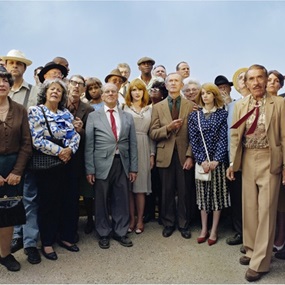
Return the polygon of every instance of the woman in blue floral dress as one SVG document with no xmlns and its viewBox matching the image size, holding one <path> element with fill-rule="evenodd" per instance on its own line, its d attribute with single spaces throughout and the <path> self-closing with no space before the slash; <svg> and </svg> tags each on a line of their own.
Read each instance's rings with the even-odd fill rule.
<svg viewBox="0 0 285 285">
<path fill-rule="evenodd" d="M 202 166 L 205 172 L 211 171 L 211 181 L 206 181 L 196 180 L 197 205 L 201 213 L 202 230 L 197 240 L 199 244 L 208 240 L 208 244 L 212 245 L 216 243 L 218 238 L 218 226 L 222 208 L 230 207 L 230 202 L 226 182 L 226 168 L 228 163 L 227 144 L 227 111 L 223 109 L 223 100 L 217 86 L 211 83 L 204 83 L 202 88 L 196 99 L 197 104 L 203 108 L 196 112 L 192 112 L 189 116 L 188 123 L 189 139 L 195 160 L 198 164 Z M 208 161 L 198 123 L 198 112 L 199 112 L 201 127 L 209 155 L 210 161 Z M 210 233 L 208 231 L 208 214 L 213 211 L 213 216 L 212 227 Z"/>
</svg>

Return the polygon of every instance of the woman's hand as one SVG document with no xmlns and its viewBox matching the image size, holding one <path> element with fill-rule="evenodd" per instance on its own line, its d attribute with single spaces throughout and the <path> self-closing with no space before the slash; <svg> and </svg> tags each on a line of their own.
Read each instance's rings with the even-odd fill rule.
<svg viewBox="0 0 285 285">
<path fill-rule="evenodd" d="M 210 170 L 210 162 L 206 161 L 203 161 L 205 162 L 201 162 L 203 163 L 201 164 L 205 173 L 208 173 Z"/>
<path fill-rule="evenodd" d="M 154 155 L 151 155 L 150 158 L 150 169 L 154 169 L 153 168 L 155 164 L 155 162 Z"/>
<path fill-rule="evenodd" d="M 5 180 L 5 181 L 8 185 L 12 185 L 14 186 L 19 184 L 21 180 L 21 176 L 19 175 L 15 175 L 17 174 L 10 173 Z"/>
<path fill-rule="evenodd" d="M 4 178 L 0 175 L 0 187 L 3 186 L 4 186 L 5 182 L 6 182 Z"/>
<path fill-rule="evenodd" d="M 219 163 L 218 161 L 210 161 L 209 165 L 210 163 L 210 169 L 211 171 L 215 170 Z"/>
<path fill-rule="evenodd" d="M 60 152 L 58 156 L 64 163 L 67 163 L 71 158 L 72 152 L 71 148 L 67 147 L 68 148 L 63 148 Z"/>
</svg>

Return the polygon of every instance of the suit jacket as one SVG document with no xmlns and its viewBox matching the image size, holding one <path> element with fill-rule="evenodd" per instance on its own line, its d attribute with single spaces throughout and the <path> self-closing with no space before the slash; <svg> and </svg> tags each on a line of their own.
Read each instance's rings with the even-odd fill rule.
<svg viewBox="0 0 285 285">
<path fill-rule="evenodd" d="M 116 149 L 117 146 L 126 176 L 128 176 L 130 172 L 138 172 L 138 159 L 136 133 L 133 118 L 131 114 L 125 112 L 118 107 L 118 110 L 121 121 L 121 128 L 118 140 L 117 142 L 115 138 L 107 118 L 104 107 L 103 107 L 97 111 L 90 113 L 87 120 L 86 130 L 85 153 L 85 164 L 86 174 L 95 174 L 95 179 L 106 179 L 108 175 L 112 165 Z"/>
<path fill-rule="evenodd" d="M 267 95 L 265 106 L 265 127 L 269 144 L 270 154 L 270 172 L 273 174 L 278 174 L 282 171 L 283 165 L 285 162 L 285 129 L 284 125 L 285 113 L 285 101 L 282 97 L 274 96 Z M 245 126 L 246 122 L 244 122 L 239 128 L 231 130 L 230 155 L 230 161 L 233 162 L 233 170 L 238 171 L 241 167 L 243 148 L 242 143 L 243 137 L 245 130 Z M 233 124 L 236 122 L 248 112 L 248 108 L 249 102 L 251 96 L 247 96 L 247 97 L 243 99 L 238 101 L 235 106 L 232 123 Z"/>
<path fill-rule="evenodd" d="M 166 128 L 173 120 L 170 111 L 167 98 L 162 101 L 158 103 L 153 105 L 152 117 L 151 121 L 150 134 L 150 138 L 157 142 L 157 149 L 156 166 L 165 168 L 170 165 L 174 149 L 176 144 L 180 162 L 182 167 L 187 156 L 192 156 L 192 151 L 189 142 L 187 127 L 188 115 L 192 112 L 193 108 L 193 103 L 185 98 L 181 98 L 181 101 L 179 114 L 179 118 L 183 119 L 183 123 L 181 128 L 177 131 L 168 133 Z"/>
</svg>

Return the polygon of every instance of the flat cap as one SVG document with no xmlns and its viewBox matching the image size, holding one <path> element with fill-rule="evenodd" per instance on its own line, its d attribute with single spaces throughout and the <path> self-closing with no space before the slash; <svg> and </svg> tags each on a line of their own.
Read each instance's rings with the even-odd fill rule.
<svg viewBox="0 0 285 285">
<path fill-rule="evenodd" d="M 143 57 L 139 59 L 137 63 L 137 65 L 139 65 L 144 62 L 152 62 L 152 66 L 153 64 L 154 66 L 155 62 L 152 58 L 148 57 Z"/>
</svg>

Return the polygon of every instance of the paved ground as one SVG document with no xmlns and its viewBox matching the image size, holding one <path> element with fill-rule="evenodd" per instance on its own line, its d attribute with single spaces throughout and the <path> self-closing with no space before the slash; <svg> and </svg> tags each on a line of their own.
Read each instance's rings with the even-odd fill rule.
<svg viewBox="0 0 285 285">
<path fill-rule="evenodd" d="M 4 267 L 0 265 L 0 283 L 44 284 L 67 283 L 121 283 L 144 283 L 148 284 L 155 283 L 182 283 L 186 284 L 197 283 L 234 284 L 249 283 L 243 278 L 247 267 L 239 264 L 239 258 L 241 254 L 239 250 L 240 246 L 228 246 L 224 240 L 233 233 L 226 218 L 222 218 L 220 229 L 219 240 L 217 244 L 210 247 L 207 243 L 198 245 L 196 239 L 199 233 L 199 223 L 192 227 L 192 238 L 188 240 L 183 239 L 177 230 L 169 239 L 161 236 L 162 227 L 155 222 L 146 224 L 144 233 L 140 235 L 130 234 L 135 246 L 131 248 L 124 248 L 117 242 L 111 239 L 111 247 L 106 250 L 100 249 L 94 234 L 85 235 L 83 231 L 85 217 L 81 217 L 79 227 L 80 240 L 78 244 L 80 248 L 80 253 L 73 253 L 57 246 L 56 251 L 59 257 L 58 261 L 52 261 L 42 258 L 42 262 L 37 265 L 29 264 L 22 250 L 14 254 L 22 266 L 21 271 L 16 273 L 8 272 Z M 281 284 L 285 282 L 285 261 L 273 258 L 270 273 L 266 275 L 257 283 L 264 284 Z"/>
</svg>

